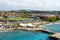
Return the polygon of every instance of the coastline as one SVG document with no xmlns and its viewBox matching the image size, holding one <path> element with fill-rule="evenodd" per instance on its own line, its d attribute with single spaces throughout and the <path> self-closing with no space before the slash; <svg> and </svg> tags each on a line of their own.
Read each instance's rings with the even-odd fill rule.
<svg viewBox="0 0 60 40">
<path fill-rule="evenodd" d="M 56 24 L 60 24 L 60 22 L 53 22 L 55 23 L 52 22 L 44 25 L 41 26 L 53 25 Z"/>
<path fill-rule="evenodd" d="M 0 28 L 0 32 L 5 31 L 6 32 L 6 31 L 13 31 L 14 30 L 40 31 L 40 30 L 47 30 L 47 28 L 43 27 L 48 25 L 53 25 L 53 24 L 60 24 L 60 22 L 50 22 L 50 23 L 45 22 L 45 23 L 41 24 L 41 22 L 38 23 L 36 22 L 31 24 L 36 24 L 34 26 L 39 25 L 36 27 L 35 28 L 29 28 L 27 27 L 25 28 L 26 27 L 8 28 L 8 29 Z M 37 24 L 36 23 L 37 23 Z M 49 30 L 49 29 L 48 30 Z M 5 31 L 6 30 L 6 31 Z"/>
</svg>

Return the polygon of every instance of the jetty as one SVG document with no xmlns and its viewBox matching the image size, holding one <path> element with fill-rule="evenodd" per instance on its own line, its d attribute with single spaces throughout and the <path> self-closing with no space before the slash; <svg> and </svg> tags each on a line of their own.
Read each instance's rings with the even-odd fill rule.
<svg viewBox="0 0 60 40">
<path fill-rule="evenodd" d="M 39 27 L 41 28 L 26 28 L 18 27 L 17 30 L 21 30 L 32 31 L 39 31 L 47 33 L 55 33 L 45 28 Z M 15 28 L 15 30 L 16 30 L 16 29 Z"/>
<path fill-rule="evenodd" d="M 56 33 L 51 35 L 48 37 L 53 40 L 60 40 L 60 33 Z"/>
</svg>

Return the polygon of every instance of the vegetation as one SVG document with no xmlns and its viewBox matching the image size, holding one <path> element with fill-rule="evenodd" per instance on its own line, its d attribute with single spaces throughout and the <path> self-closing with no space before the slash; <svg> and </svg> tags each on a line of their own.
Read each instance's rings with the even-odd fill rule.
<svg viewBox="0 0 60 40">
<path fill-rule="evenodd" d="M 46 21 L 50 22 L 54 22 L 58 20 L 56 17 L 51 17 L 47 20 Z"/>
<path fill-rule="evenodd" d="M 47 13 L 51 14 L 54 13 L 52 14 L 56 13 L 59 14 L 60 12 L 60 11 L 45 11 L 33 10 L 19 10 L 17 11 L 3 11 L 3 14 L 5 13 L 6 14 L 10 13 L 9 12 L 13 13 L 14 12 L 20 14 L 22 14 L 22 18 L 8 18 L 8 16 L 3 15 L 4 18 L 8 20 L 8 21 L 11 20 L 27 20 L 31 18 L 28 18 L 32 16 L 32 13 Z M 50 22 L 60 20 L 60 18 L 56 18 L 52 17 L 48 19 L 43 18 L 45 17 L 39 17 L 43 20 L 45 20 Z M 2 11 L 0 11 L 0 17 L 2 12 Z"/>
<path fill-rule="evenodd" d="M 14 23 L 13 28 L 17 28 L 18 27 L 18 23 Z"/>
<path fill-rule="evenodd" d="M 6 19 L 9 17 L 4 15 L 2 16 Z"/>
<path fill-rule="evenodd" d="M 29 18 L 7 18 L 7 20 L 29 20 Z"/>
</svg>

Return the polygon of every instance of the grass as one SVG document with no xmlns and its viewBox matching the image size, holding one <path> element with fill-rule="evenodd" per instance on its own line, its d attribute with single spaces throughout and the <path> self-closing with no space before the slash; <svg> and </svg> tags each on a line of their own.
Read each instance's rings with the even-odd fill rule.
<svg viewBox="0 0 60 40">
<path fill-rule="evenodd" d="M 29 18 L 7 18 L 7 20 L 29 20 Z"/>
</svg>

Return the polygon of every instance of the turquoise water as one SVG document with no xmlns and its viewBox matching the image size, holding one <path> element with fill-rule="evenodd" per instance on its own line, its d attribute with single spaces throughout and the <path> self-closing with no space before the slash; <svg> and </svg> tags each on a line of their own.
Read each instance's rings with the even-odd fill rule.
<svg viewBox="0 0 60 40">
<path fill-rule="evenodd" d="M 16 31 L 8 32 L 0 32 L 0 40 L 51 40 L 47 37 L 49 37 L 49 34 L 41 32 L 32 32 L 19 30 L 14 30 Z M 60 32 L 60 24 L 52 24 L 54 25 L 49 25 L 43 27 L 50 29 L 48 30 L 50 30 L 54 32 Z"/>
<path fill-rule="evenodd" d="M 50 35 L 42 32 L 30 32 L 26 31 L 16 30 L 17 31 L 7 32 L 1 32 L 0 35 L 0 40 L 49 40 L 48 36 Z"/>
<path fill-rule="evenodd" d="M 50 29 L 48 30 L 50 30 L 54 32 L 59 32 L 60 34 L 60 24 L 55 24 L 51 25 L 47 25 L 43 27 Z"/>
<path fill-rule="evenodd" d="M 41 32 L 32 32 L 19 30 L 14 30 L 16 31 L 8 32 L 0 32 L 0 40 L 51 40 L 47 37 L 49 37 L 49 34 Z M 60 24 L 52 24 L 54 25 L 49 25 L 43 27 L 50 29 L 48 30 L 50 30 L 54 32 L 60 32 Z"/>
</svg>

